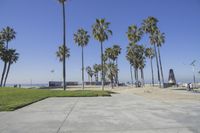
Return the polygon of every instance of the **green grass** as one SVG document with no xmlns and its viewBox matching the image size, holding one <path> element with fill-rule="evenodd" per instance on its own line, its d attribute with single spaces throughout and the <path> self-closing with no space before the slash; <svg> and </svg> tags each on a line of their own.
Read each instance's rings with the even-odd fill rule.
<svg viewBox="0 0 200 133">
<path fill-rule="evenodd" d="M 28 105 L 41 100 L 51 97 L 87 97 L 106 96 L 110 96 L 111 92 L 106 91 L 102 91 L 84 90 L 64 91 L 58 90 L 50 90 L 32 89 L 26 89 L 8 88 L 0 88 L 0 111 L 12 111 L 17 109 Z"/>
</svg>

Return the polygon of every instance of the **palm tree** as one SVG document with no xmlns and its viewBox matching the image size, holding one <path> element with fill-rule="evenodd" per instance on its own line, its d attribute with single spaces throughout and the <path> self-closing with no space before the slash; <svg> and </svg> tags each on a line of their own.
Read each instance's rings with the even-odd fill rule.
<svg viewBox="0 0 200 133">
<path fill-rule="evenodd" d="M 82 50 L 82 89 L 84 89 L 84 47 L 88 44 L 90 36 L 89 37 L 88 32 L 81 28 L 81 29 L 78 30 L 77 33 L 74 34 L 74 40 L 77 45 L 78 43 L 78 46 L 81 46 Z"/>
<path fill-rule="evenodd" d="M 127 48 L 127 58 L 134 68 L 135 76 L 136 83 L 136 87 L 138 87 L 138 70 L 139 66 L 138 61 L 138 57 L 136 56 L 137 52 L 136 54 L 137 50 L 136 51 L 137 47 L 137 42 L 140 41 L 143 34 L 143 32 L 141 28 L 139 28 L 135 25 L 132 25 L 128 27 L 127 36 L 130 42 L 129 46 Z M 132 59 L 129 59 L 130 58 Z"/>
<path fill-rule="evenodd" d="M 17 53 L 15 49 L 8 49 L 8 56 L 7 54 L 8 58 L 8 66 L 6 74 L 4 81 L 4 85 L 3 86 L 7 85 L 6 84 L 6 83 L 10 69 L 10 68 L 13 63 L 16 63 L 19 57 L 19 53 Z"/>
<path fill-rule="evenodd" d="M 160 51 L 160 47 L 163 46 L 161 45 L 165 43 L 165 37 L 164 33 L 162 33 L 159 31 L 157 31 L 157 44 L 158 54 L 160 66 L 161 72 L 161 76 L 163 85 L 164 87 L 164 78 L 162 65 Z"/>
<path fill-rule="evenodd" d="M 145 62 L 144 49 L 145 49 L 143 45 L 138 45 L 132 42 L 132 44 L 131 42 L 127 48 L 127 53 L 126 57 L 129 62 L 131 65 L 132 66 L 134 67 L 135 77 L 136 82 L 135 83 L 136 87 L 140 86 L 139 85 L 138 70 L 138 68 L 141 72 L 142 87 L 143 85 L 144 87 L 144 74 L 143 70 L 145 66 Z M 132 77 L 132 67 L 130 67 L 131 75 L 131 79 Z M 133 80 L 132 83 L 133 85 Z"/>
<path fill-rule="evenodd" d="M 128 60 L 130 64 L 130 68 L 131 80 L 131 84 L 133 87 L 133 73 L 132 68 L 133 66 L 135 70 L 136 68 L 134 66 L 133 60 L 133 56 L 131 50 L 131 49 L 128 45 L 127 50 L 126 59 Z M 134 74 L 134 75 L 136 75 L 136 70 Z M 136 80 L 136 76 L 135 76 L 135 80 Z"/>
<path fill-rule="evenodd" d="M 2 46 L 5 42 L 6 44 L 6 48 L 4 48 L 4 50 L 2 52 L 2 56 L 1 58 L 4 62 L 4 66 L 1 79 L 1 83 L 0 86 L 4 85 L 3 84 L 3 81 L 7 67 L 8 59 L 8 55 L 7 57 L 8 53 L 8 43 L 15 38 L 16 32 L 14 31 L 15 30 L 7 26 L 8 27 L 4 28 L 3 29 L 0 33 L 0 42 Z"/>
<path fill-rule="evenodd" d="M 0 55 L 1 53 L 4 48 L 4 43 L 0 41 Z"/>
<path fill-rule="evenodd" d="M 4 27 L 1 33 L 1 37 L 2 39 L 0 40 L 4 40 L 6 43 L 6 49 L 8 49 L 8 43 L 15 38 L 16 32 L 13 30 L 15 29 L 13 29 L 8 26 L 5 28 Z"/>
<path fill-rule="evenodd" d="M 94 76 L 94 73 L 91 67 L 89 65 L 87 68 L 86 66 L 86 70 L 88 74 L 88 75 L 90 78 L 90 85 L 91 85 L 93 74 Z"/>
<path fill-rule="evenodd" d="M 107 40 L 108 40 L 110 34 L 111 35 L 112 35 L 112 31 L 109 28 L 110 23 L 108 21 L 107 23 L 105 19 L 96 19 L 96 23 L 92 26 L 92 30 L 94 38 L 98 41 L 100 42 L 101 46 L 101 67 L 102 71 L 101 73 L 102 77 L 101 82 L 102 80 L 102 90 L 104 90 L 104 80 L 105 80 L 104 76 L 104 72 L 103 68 L 104 70 L 103 55 L 103 42 Z"/>
<path fill-rule="evenodd" d="M 133 67 L 130 62 L 130 68 L 131 80 L 131 84 L 133 87 L 133 76 L 132 67 Z M 128 55 L 127 58 L 129 58 Z"/>
<path fill-rule="evenodd" d="M 101 69 L 100 66 L 101 65 L 95 64 L 93 66 L 94 73 L 96 84 L 98 83 L 98 74 Z"/>
<path fill-rule="evenodd" d="M 117 64 L 117 59 L 120 53 L 121 53 L 121 49 L 119 45 L 113 45 L 113 47 L 111 48 L 107 48 L 105 51 L 105 56 L 109 59 L 109 63 L 111 63 L 112 60 L 112 63 L 116 65 L 117 68 L 118 62 Z M 115 77 L 115 80 L 114 80 L 116 84 L 118 84 L 118 80 L 117 77 L 118 79 L 117 75 L 118 76 L 117 74 Z M 116 73 L 118 74 L 118 72 Z"/>
<path fill-rule="evenodd" d="M 59 45 L 59 48 L 57 52 L 56 53 L 57 58 L 58 57 L 60 62 L 63 62 L 64 60 L 64 58 L 69 58 L 70 56 L 70 49 L 68 48 L 64 48 L 62 44 L 60 47 Z M 64 54 L 65 54 L 65 55 L 64 56 Z"/>
<path fill-rule="evenodd" d="M 127 33 L 126 33 L 129 40 L 131 42 L 138 43 L 136 42 L 140 41 L 143 34 L 143 32 L 141 28 L 139 28 L 135 25 L 132 25 L 128 27 L 128 29 Z"/>
<path fill-rule="evenodd" d="M 109 62 L 110 64 L 112 59 L 112 63 L 114 63 L 116 56 L 115 58 L 115 53 L 113 49 L 111 48 L 106 48 L 105 52 L 105 56 L 108 58 Z"/>
<path fill-rule="evenodd" d="M 62 45 L 60 46 L 59 47 L 59 48 L 57 52 L 56 53 L 57 58 L 58 57 L 60 62 L 63 62 L 65 59 L 70 57 L 70 49 L 68 48 L 63 47 L 63 45 Z M 63 85 L 65 85 L 64 82 Z M 64 90 L 66 90 L 65 88 Z"/>
<path fill-rule="evenodd" d="M 150 35 L 150 41 L 151 45 L 155 46 L 154 47 L 154 50 L 156 58 L 157 70 L 158 76 L 159 86 L 161 87 L 160 72 L 159 68 L 158 57 L 156 47 L 156 43 L 157 37 L 155 33 L 157 30 L 158 29 L 157 24 L 158 20 L 156 18 L 152 17 L 148 17 L 147 19 L 143 20 L 142 27 L 142 28 L 145 33 L 149 33 Z"/>
<path fill-rule="evenodd" d="M 108 57 L 106 54 L 103 54 L 103 63 L 106 64 L 106 60 L 107 62 L 109 58 Z M 101 69 L 103 68 L 99 68 Z M 100 63 L 100 65 L 101 65 L 101 64 Z M 102 71 L 103 70 L 101 70 L 101 71 Z"/>
<path fill-rule="evenodd" d="M 1 60 L 4 62 L 4 65 L 2 73 L 0 86 L 1 88 L 3 84 L 3 80 L 6 72 L 7 66 L 7 64 L 9 60 L 8 54 L 8 50 L 5 48 L 4 47 L 1 51 L 1 55 L 0 53 L 1 57 L 0 55 Z"/>
<path fill-rule="evenodd" d="M 158 37 L 156 32 L 153 33 L 155 34 L 150 35 L 150 41 L 154 48 L 155 55 L 156 57 L 157 71 L 158 75 L 159 87 L 161 87 L 161 83 L 160 74 L 159 64 L 158 55 L 156 47 L 158 39 L 156 38 Z"/>
<path fill-rule="evenodd" d="M 88 75 L 88 82 L 90 82 L 89 70 L 91 70 L 91 67 L 89 66 L 87 66 L 86 69 L 85 69 Z"/>
<path fill-rule="evenodd" d="M 106 67 L 107 65 L 108 74 L 107 75 L 108 79 L 110 79 L 112 90 L 114 86 L 113 87 L 114 80 L 116 76 L 118 70 L 117 69 L 116 65 L 115 64 L 110 62 L 110 63 L 107 64 Z"/>
<path fill-rule="evenodd" d="M 155 56 L 155 53 L 153 49 L 151 48 L 146 48 L 145 52 L 145 56 L 150 59 L 151 67 L 152 80 L 152 84 L 154 87 L 154 77 L 153 66 L 152 61 Z"/>
<path fill-rule="evenodd" d="M 68 0 L 58 0 L 62 5 L 63 19 L 63 47 L 64 49 L 67 48 L 66 45 L 66 32 L 65 17 L 65 2 Z M 64 52 L 68 50 L 63 50 L 64 54 L 63 52 L 63 59 L 62 57 L 63 61 L 63 87 L 65 91 L 66 89 L 66 62 L 65 55 L 67 54 Z"/>
<path fill-rule="evenodd" d="M 135 79 L 136 83 L 135 81 L 136 85 L 135 83 L 136 87 L 138 86 L 137 82 L 138 84 L 138 70 L 139 66 L 138 63 L 138 59 L 136 55 L 136 44 L 134 43 L 130 43 L 128 47 L 127 45 L 126 57 L 130 64 L 130 68 L 131 80 L 133 86 L 133 80 L 132 71 L 132 67 L 134 67 L 134 74 Z"/>
<path fill-rule="evenodd" d="M 131 49 L 131 48 L 130 44 L 127 48 L 126 54 L 127 52 L 126 57 L 126 59 L 129 61 L 130 67 L 131 81 L 132 87 L 133 85 L 133 77 L 132 73 L 133 61 Z"/>
<path fill-rule="evenodd" d="M 142 29 L 145 33 L 149 33 L 150 35 L 154 34 L 154 32 L 159 28 L 157 26 L 158 20 L 154 17 L 151 16 L 149 17 L 148 18 L 143 20 L 142 25 Z"/>
<path fill-rule="evenodd" d="M 137 59 L 140 71 L 141 71 L 141 75 L 142 85 L 143 87 L 145 83 L 144 82 L 144 74 L 143 70 L 145 66 L 145 49 L 143 45 L 136 45 L 137 47 L 136 54 L 138 59 Z"/>
<path fill-rule="evenodd" d="M 113 45 L 113 49 L 115 54 L 114 53 L 115 56 L 116 66 L 119 71 L 118 66 L 118 57 L 121 53 L 121 47 L 118 45 Z M 118 74 L 118 70 L 116 76 L 115 81 L 118 86 L 119 83 Z"/>
<path fill-rule="evenodd" d="M 2 48 L 4 44 L 4 41 L 3 36 L 1 31 L 0 34 L 0 48 Z"/>
</svg>

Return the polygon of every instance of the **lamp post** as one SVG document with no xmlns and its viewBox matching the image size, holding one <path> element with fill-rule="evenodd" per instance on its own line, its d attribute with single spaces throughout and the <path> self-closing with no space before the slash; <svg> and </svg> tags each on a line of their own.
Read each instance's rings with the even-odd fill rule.
<svg viewBox="0 0 200 133">
<path fill-rule="evenodd" d="M 53 70 L 51 70 L 52 78 L 52 82 L 54 78 L 53 79 L 54 76 L 53 75 L 55 71 Z"/>
<path fill-rule="evenodd" d="M 196 83 L 195 70 L 195 64 L 196 60 L 194 60 L 190 65 L 192 66 L 193 72 L 193 78 L 194 88 L 196 88 Z"/>
</svg>

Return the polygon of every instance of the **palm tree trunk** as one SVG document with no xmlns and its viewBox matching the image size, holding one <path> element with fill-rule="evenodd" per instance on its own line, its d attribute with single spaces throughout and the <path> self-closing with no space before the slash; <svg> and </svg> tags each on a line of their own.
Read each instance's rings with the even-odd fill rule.
<svg viewBox="0 0 200 133">
<path fill-rule="evenodd" d="M 66 90 L 66 67 L 65 69 L 66 65 L 66 60 L 65 56 L 66 52 L 65 54 L 66 50 L 65 51 L 66 47 L 66 31 L 65 27 L 66 29 L 65 20 L 65 4 L 64 1 L 62 5 L 63 7 L 63 44 L 64 48 L 63 63 L 63 89 Z"/>
<path fill-rule="evenodd" d="M 89 78 L 90 76 L 90 82 L 89 80 L 91 86 L 92 79 L 90 75 Z"/>
<path fill-rule="evenodd" d="M 132 69 L 132 65 L 130 65 L 130 69 L 131 79 L 131 83 L 133 87 L 133 78 Z"/>
<path fill-rule="evenodd" d="M 101 61 L 102 75 L 101 81 L 102 83 L 102 90 L 104 90 L 104 69 L 103 56 L 103 43 L 101 41 Z"/>
<path fill-rule="evenodd" d="M 82 88 L 84 91 L 84 50 L 82 46 Z"/>
<path fill-rule="evenodd" d="M 143 68 L 139 69 L 141 70 L 141 74 L 142 84 L 142 88 L 144 85 L 144 77 Z"/>
<path fill-rule="evenodd" d="M 97 85 L 97 73 L 95 71 L 94 75 L 95 77 L 95 82 Z"/>
<path fill-rule="evenodd" d="M 99 81 L 99 73 L 97 71 L 97 84 Z"/>
<path fill-rule="evenodd" d="M 156 58 L 157 70 L 158 75 L 159 87 L 161 88 L 160 74 L 159 65 L 158 61 L 158 57 L 156 47 L 155 43 L 154 45 L 154 49 Z"/>
<path fill-rule="evenodd" d="M 5 87 L 7 79 L 10 69 L 11 63 L 9 61 L 7 70 L 6 75 L 4 81 L 4 85 L 3 86 Z"/>
<path fill-rule="evenodd" d="M 0 87 L 4 86 L 3 85 L 3 81 L 5 74 L 7 66 L 7 62 L 4 62 L 4 66 L 2 74 Z"/>
<path fill-rule="evenodd" d="M 134 73 L 135 83 L 137 81 L 137 77 L 136 72 L 137 74 L 136 69 L 134 66 Z"/>
<path fill-rule="evenodd" d="M 152 84 L 154 87 L 154 74 L 153 70 L 152 57 L 150 60 L 151 64 L 151 68 L 152 78 Z"/>
<path fill-rule="evenodd" d="M 119 85 L 118 72 L 117 70 L 115 81 L 117 86 Z M 118 59 L 116 59 L 116 65 L 118 71 Z"/>
<path fill-rule="evenodd" d="M 139 87 L 137 86 L 138 82 L 137 84 L 138 80 L 138 71 L 136 67 L 135 70 L 135 87 Z"/>
<path fill-rule="evenodd" d="M 98 83 L 98 71 L 96 74 L 96 86 Z"/>
<path fill-rule="evenodd" d="M 158 47 L 157 46 L 158 50 L 158 54 L 160 66 L 161 71 L 161 75 L 163 86 L 164 88 L 164 79 L 162 65 L 160 52 L 160 48 Z"/>
<path fill-rule="evenodd" d="M 91 85 L 93 81 L 92 76 L 91 75 Z"/>
<path fill-rule="evenodd" d="M 111 80 L 111 86 L 113 90 L 113 77 Z"/>
</svg>

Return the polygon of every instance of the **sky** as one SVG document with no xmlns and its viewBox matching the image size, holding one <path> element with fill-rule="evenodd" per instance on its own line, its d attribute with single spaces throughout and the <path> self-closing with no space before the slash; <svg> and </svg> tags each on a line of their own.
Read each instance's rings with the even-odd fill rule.
<svg viewBox="0 0 200 133">
<path fill-rule="evenodd" d="M 197 80 L 200 81 L 200 75 L 196 72 L 200 70 L 200 33 L 200 0 L 68 0 L 66 7 L 66 31 L 67 45 L 70 49 L 71 56 L 67 61 L 66 71 L 67 77 L 67 81 L 81 81 L 81 48 L 76 45 L 73 40 L 73 35 L 79 28 L 83 28 L 88 31 L 91 36 L 90 42 L 84 49 L 85 66 L 91 66 L 96 63 L 100 63 L 100 43 L 94 39 L 92 35 L 92 30 L 91 26 L 95 23 L 96 18 L 104 18 L 111 23 L 110 28 L 113 32 L 113 35 L 103 44 L 105 48 L 110 47 L 115 44 L 121 45 L 122 52 L 119 58 L 119 80 L 122 82 L 130 81 L 130 77 L 129 64 L 125 57 L 126 53 L 126 48 L 129 42 L 126 35 L 128 26 L 135 24 L 141 26 L 142 21 L 149 16 L 155 16 L 159 21 L 158 25 L 161 31 L 165 33 L 166 39 L 161 49 L 161 56 L 163 65 L 165 82 L 167 82 L 170 68 L 174 69 L 175 76 L 178 82 L 187 82 L 192 81 L 192 68 L 189 64 L 194 60 L 197 60 L 195 71 Z M 19 60 L 16 64 L 12 65 L 9 77 L 8 78 L 8 83 L 17 83 L 21 84 L 26 83 L 48 83 L 49 80 L 62 80 L 62 65 L 56 57 L 56 52 L 58 48 L 62 43 L 62 9 L 57 0 L 0 0 L 0 30 L 7 26 L 14 28 L 17 33 L 15 38 L 9 45 L 10 48 L 16 48 L 20 56 Z M 149 82 L 151 79 L 150 62 L 146 59 L 146 66 L 144 71 L 145 75 L 145 81 Z M 149 47 L 151 46 L 147 35 L 146 34 L 139 43 Z M 154 72 L 156 78 L 156 64 L 154 59 Z M 3 64 L 1 60 L 0 65 L 0 72 L 2 72 Z M 86 81 L 88 78 L 87 74 L 85 74 Z M 51 70 L 55 70 L 55 72 L 51 74 Z"/>
</svg>

